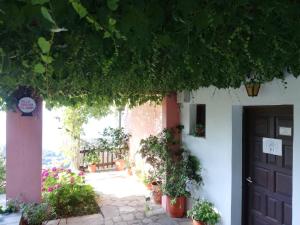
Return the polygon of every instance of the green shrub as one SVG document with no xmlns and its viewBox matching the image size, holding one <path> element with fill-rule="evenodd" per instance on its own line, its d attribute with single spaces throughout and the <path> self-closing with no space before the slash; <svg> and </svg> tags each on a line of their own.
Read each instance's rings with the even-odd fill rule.
<svg viewBox="0 0 300 225">
<path fill-rule="evenodd" d="M 207 201 L 197 201 L 193 206 L 191 210 L 188 210 L 187 215 L 189 217 L 193 219 L 194 220 L 203 222 L 210 225 L 214 225 L 218 223 L 220 219 L 220 216 L 216 209 L 214 208 L 213 204 Z"/>
<path fill-rule="evenodd" d="M 5 188 L 6 178 L 5 163 L 4 157 L 1 154 L 0 157 L 0 194 L 6 193 L 5 192 Z"/>
<path fill-rule="evenodd" d="M 56 216 L 54 209 L 46 203 L 41 203 L 43 204 L 26 204 L 22 207 L 23 213 L 23 218 L 28 224 L 29 225 L 41 225 L 44 221 L 48 221 L 55 218 Z"/>
<path fill-rule="evenodd" d="M 85 157 L 86 161 L 91 165 L 97 165 L 101 161 L 98 154 L 97 154 L 95 150 L 90 150 L 86 155 Z"/>
<path fill-rule="evenodd" d="M 129 152 L 129 147 L 128 142 L 129 144 L 129 139 L 131 135 L 125 132 L 124 128 L 114 128 L 108 127 L 110 128 L 105 128 L 103 132 L 102 136 L 103 137 L 98 139 L 98 145 L 100 146 L 104 146 L 108 149 L 104 149 L 107 151 L 111 151 L 114 152 L 119 159 L 124 159 L 128 156 Z"/>
<path fill-rule="evenodd" d="M 68 170 L 53 168 L 50 170 L 44 170 L 42 174 L 43 186 L 43 201 L 49 204 L 54 210 L 58 218 L 61 218 L 73 216 L 79 216 L 91 214 L 99 213 L 100 211 L 97 201 L 97 196 L 92 187 L 84 183 L 84 177 L 82 172 L 76 174 Z"/>
</svg>

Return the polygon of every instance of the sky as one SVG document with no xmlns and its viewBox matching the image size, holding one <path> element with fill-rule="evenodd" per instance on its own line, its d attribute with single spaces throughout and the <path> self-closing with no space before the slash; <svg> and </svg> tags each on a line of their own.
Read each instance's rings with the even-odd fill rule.
<svg viewBox="0 0 300 225">
<path fill-rule="evenodd" d="M 62 121 L 57 118 L 62 118 L 63 114 L 63 110 L 61 109 L 49 110 L 44 107 L 43 116 L 43 149 L 51 150 L 55 151 L 60 149 L 60 147 L 67 139 L 64 133 L 63 129 L 58 129 L 62 127 Z M 83 138 L 85 140 L 91 140 L 97 138 L 101 132 L 106 127 L 118 127 L 118 117 L 116 113 L 113 113 L 99 120 L 95 119 L 90 119 L 88 123 L 84 125 L 84 132 L 85 134 Z M 6 135 L 6 113 L 1 111 L 0 112 L 0 146 L 5 145 Z"/>
</svg>

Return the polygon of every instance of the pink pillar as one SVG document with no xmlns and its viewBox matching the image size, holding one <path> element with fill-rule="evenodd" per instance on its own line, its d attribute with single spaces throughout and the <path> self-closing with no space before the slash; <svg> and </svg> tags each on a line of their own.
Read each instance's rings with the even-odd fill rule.
<svg viewBox="0 0 300 225">
<path fill-rule="evenodd" d="M 163 128 L 173 128 L 179 125 L 180 125 L 180 108 L 178 103 L 177 102 L 177 97 L 176 93 L 173 93 L 165 97 L 162 103 L 162 118 Z M 162 196 L 162 207 L 166 210 L 167 205 L 166 196 Z M 180 138 L 179 136 L 176 138 Z"/>
<path fill-rule="evenodd" d="M 176 93 L 173 93 L 165 97 L 162 103 L 162 116 L 163 128 L 173 128 L 179 125 L 180 125 L 180 110 L 179 105 L 177 102 L 177 97 Z"/>
<path fill-rule="evenodd" d="M 41 180 L 42 158 L 42 101 L 39 101 L 36 111 L 33 114 L 33 116 L 22 116 L 19 111 L 15 112 L 7 111 L 6 124 L 6 168 L 7 173 L 6 178 L 7 183 L 6 190 L 6 195 L 7 199 L 17 199 L 26 202 L 41 202 Z"/>
</svg>

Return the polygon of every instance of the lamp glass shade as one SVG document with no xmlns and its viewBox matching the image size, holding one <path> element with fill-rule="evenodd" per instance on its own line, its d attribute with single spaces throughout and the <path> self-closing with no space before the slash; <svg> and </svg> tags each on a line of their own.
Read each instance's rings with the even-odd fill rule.
<svg viewBox="0 0 300 225">
<path fill-rule="evenodd" d="M 245 84 L 245 86 L 247 93 L 249 97 L 256 97 L 258 95 L 260 88 L 260 84 L 258 83 L 249 83 Z"/>
</svg>

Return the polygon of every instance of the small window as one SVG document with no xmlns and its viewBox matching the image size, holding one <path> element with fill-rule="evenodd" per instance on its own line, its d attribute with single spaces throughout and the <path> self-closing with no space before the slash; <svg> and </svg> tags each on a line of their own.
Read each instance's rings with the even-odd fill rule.
<svg viewBox="0 0 300 225">
<path fill-rule="evenodd" d="M 206 106 L 203 104 L 192 104 L 191 107 L 191 112 L 190 117 L 191 121 L 190 126 L 190 134 L 197 137 L 205 137 L 206 123 Z"/>
</svg>

